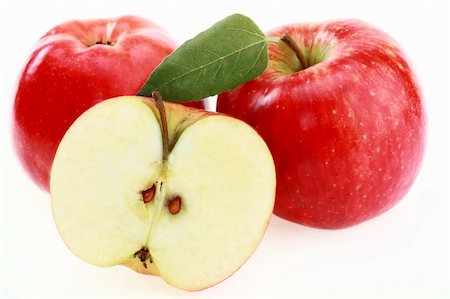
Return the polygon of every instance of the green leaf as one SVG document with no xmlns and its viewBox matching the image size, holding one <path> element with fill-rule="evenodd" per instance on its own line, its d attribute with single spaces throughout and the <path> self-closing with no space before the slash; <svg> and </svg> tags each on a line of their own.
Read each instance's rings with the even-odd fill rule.
<svg viewBox="0 0 450 299">
<path fill-rule="evenodd" d="M 266 69 L 268 61 L 267 45 L 270 41 L 251 19 L 239 14 L 234 14 L 216 23 L 210 28 L 184 43 L 163 61 L 153 73 L 138 93 L 138 95 L 150 97 L 153 91 L 158 91 L 166 101 L 179 102 L 198 100 L 211 96 L 236 87 L 258 76 Z"/>
</svg>

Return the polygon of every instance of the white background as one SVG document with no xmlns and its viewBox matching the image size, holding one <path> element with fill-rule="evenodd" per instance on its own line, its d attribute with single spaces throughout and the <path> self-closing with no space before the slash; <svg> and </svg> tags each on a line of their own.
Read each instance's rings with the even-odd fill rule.
<svg viewBox="0 0 450 299">
<path fill-rule="evenodd" d="M 132 2 L 36 3 L 12 2 L 0 5 L 0 163 L 0 296 L 13 297 L 161 297 L 169 296 L 190 297 L 240 297 L 373 298 L 448 298 L 449 288 L 449 204 L 449 70 L 449 5 L 445 2 L 383 2 L 373 3 L 346 2 L 231 2 L 153 2 Z M 413 62 L 425 94 L 428 114 L 428 146 L 421 173 L 409 193 L 396 207 L 375 219 L 348 229 L 333 231 L 313 229 L 290 223 L 274 216 L 263 240 L 256 252 L 242 268 L 221 284 L 197 293 L 189 293 L 172 288 L 157 277 L 139 275 L 124 267 L 98 268 L 87 264 L 74 256 L 64 245 L 57 232 L 51 215 L 49 195 L 38 189 L 26 176 L 12 151 L 10 138 L 11 110 L 16 79 L 33 45 L 41 35 L 54 26 L 69 19 L 111 17 L 127 14 L 137 14 L 157 22 L 181 43 L 220 19 L 236 11 L 248 15 L 265 31 L 286 23 L 325 20 L 335 18 L 359 18 L 376 25 L 394 37 L 403 47 Z"/>
</svg>

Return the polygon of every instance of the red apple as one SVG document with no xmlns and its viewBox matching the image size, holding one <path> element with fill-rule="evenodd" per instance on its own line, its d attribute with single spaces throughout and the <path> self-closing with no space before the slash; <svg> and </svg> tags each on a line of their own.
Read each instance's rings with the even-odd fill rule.
<svg viewBox="0 0 450 299">
<path fill-rule="evenodd" d="M 266 141 L 273 155 L 277 171 L 277 193 L 275 214 L 288 220 L 314 227 L 335 229 L 351 226 L 376 216 L 392 207 L 405 195 L 416 177 L 423 156 L 425 140 L 425 116 L 422 95 L 412 69 L 405 55 L 393 39 L 374 27 L 357 20 L 342 20 L 316 24 L 295 24 L 273 30 L 267 35 L 280 37 L 287 32 L 299 47 L 305 59 L 303 68 L 299 62 L 301 55 L 294 53 L 295 46 L 281 42 L 269 46 L 269 67 L 261 76 L 231 91 L 221 94 L 218 99 L 218 111 L 230 114 L 244 120 L 256 129 Z"/>
<path fill-rule="evenodd" d="M 120 18 L 76 21 L 70 21 L 57 26 L 45 34 L 37 43 L 19 78 L 13 111 L 13 138 L 16 151 L 26 170 L 37 184 L 45 190 L 49 191 L 49 174 L 57 147 L 65 132 L 78 116 L 95 104 L 105 99 L 123 95 L 135 95 L 151 73 L 162 60 L 175 49 L 176 44 L 163 29 L 154 23 L 139 17 L 125 16 Z M 203 108 L 203 102 L 195 102 L 187 105 Z"/>
</svg>

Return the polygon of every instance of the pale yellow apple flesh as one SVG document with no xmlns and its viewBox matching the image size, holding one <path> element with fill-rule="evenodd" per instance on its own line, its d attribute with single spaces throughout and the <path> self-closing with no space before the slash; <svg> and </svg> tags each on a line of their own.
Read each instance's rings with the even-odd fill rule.
<svg viewBox="0 0 450 299">
<path fill-rule="evenodd" d="M 163 150 L 160 115 L 153 100 L 136 97 L 121 97 L 101 102 L 84 113 L 69 129 L 60 144 L 55 157 L 51 177 L 52 210 L 59 232 L 67 245 L 77 256 L 89 263 L 100 266 L 125 265 L 141 273 L 159 275 L 170 284 L 180 289 L 195 290 L 207 288 L 227 278 L 243 264 L 255 250 L 262 238 L 272 212 L 275 195 L 275 170 L 271 155 L 265 143 L 253 129 L 244 123 L 231 117 L 188 108 L 175 104 L 165 103 L 169 135 L 170 153 L 167 160 L 163 160 Z M 143 192 L 153 187 L 154 195 L 146 204 L 143 198 Z M 177 197 L 179 201 L 171 206 L 170 201 Z"/>
</svg>

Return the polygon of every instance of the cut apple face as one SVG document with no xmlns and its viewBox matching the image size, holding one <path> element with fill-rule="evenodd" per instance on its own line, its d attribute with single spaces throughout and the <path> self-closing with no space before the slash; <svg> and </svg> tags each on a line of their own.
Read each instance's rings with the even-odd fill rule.
<svg viewBox="0 0 450 299">
<path fill-rule="evenodd" d="M 120 97 L 101 102 L 82 114 L 66 133 L 57 150 L 51 174 L 51 190 L 53 215 L 60 234 L 73 253 L 90 264 L 101 266 L 125 265 L 141 273 L 158 275 L 175 287 L 187 290 L 200 290 L 221 282 L 239 268 L 253 253 L 263 236 L 272 213 L 275 196 L 275 168 L 270 152 L 263 140 L 250 126 L 235 118 L 164 102 L 168 135 L 168 156 L 164 158 L 163 120 L 154 100 L 140 97 Z"/>
</svg>

